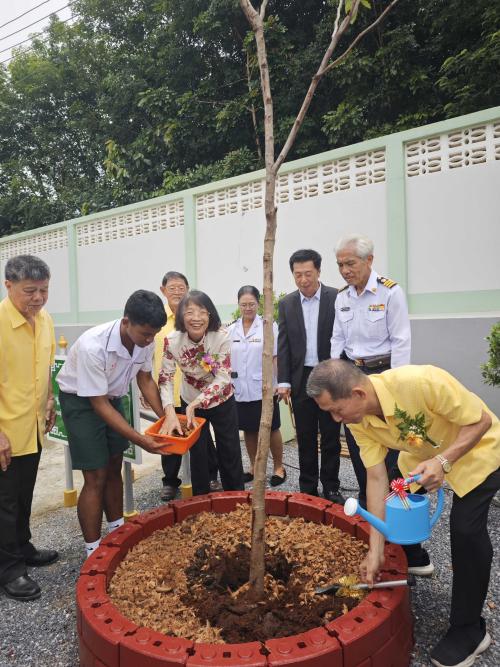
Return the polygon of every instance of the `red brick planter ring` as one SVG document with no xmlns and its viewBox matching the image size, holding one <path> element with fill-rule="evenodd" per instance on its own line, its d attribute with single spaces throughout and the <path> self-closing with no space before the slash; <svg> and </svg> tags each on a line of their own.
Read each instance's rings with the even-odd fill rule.
<svg viewBox="0 0 500 667">
<path fill-rule="evenodd" d="M 205 644 L 168 636 L 136 625 L 121 615 L 112 603 L 107 593 L 107 585 L 117 566 L 129 549 L 156 530 L 170 526 L 202 511 L 225 513 L 233 510 L 238 503 L 250 503 L 249 492 L 221 492 L 171 503 L 138 516 L 106 537 L 99 548 L 83 565 L 76 589 L 78 630 L 81 667 L 163 667 L 185 665 L 189 667 L 277 667 L 281 665 L 302 665 L 306 667 L 408 667 L 413 643 L 412 619 L 408 589 L 404 587 L 374 590 L 357 606 L 347 614 L 322 627 L 290 637 L 265 641 L 264 647 L 258 642 L 239 644 Z M 337 527 L 362 540 L 368 541 L 368 525 L 358 518 L 345 516 L 342 508 L 322 499 L 300 494 L 271 491 L 266 494 L 266 510 L 269 514 L 304 518 Z M 406 558 L 400 546 L 387 545 L 383 576 L 387 580 L 404 576 L 407 572 Z"/>
</svg>

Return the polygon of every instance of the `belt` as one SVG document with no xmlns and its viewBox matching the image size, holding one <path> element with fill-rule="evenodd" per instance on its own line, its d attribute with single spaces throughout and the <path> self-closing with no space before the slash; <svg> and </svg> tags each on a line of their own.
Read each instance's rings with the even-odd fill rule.
<svg viewBox="0 0 500 667">
<path fill-rule="evenodd" d="M 355 364 L 356 366 L 369 369 L 375 369 L 385 367 L 390 367 L 391 361 L 391 354 L 385 355 L 380 355 L 362 359 L 352 359 L 348 358 L 348 360 Z"/>
</svg>

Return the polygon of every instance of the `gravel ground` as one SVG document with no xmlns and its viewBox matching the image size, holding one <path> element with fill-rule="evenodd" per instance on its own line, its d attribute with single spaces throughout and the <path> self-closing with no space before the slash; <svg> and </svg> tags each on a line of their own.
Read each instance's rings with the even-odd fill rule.
<svg viewBox="0 0 500 667">
<path fill-rule="evenodd" d="M 34 543 L 39 546 L 58 548 L 61 559 L 51 566 L 37 570 L 34 574 L 43 591 L 41 599 L 33 602 L 20 603 L 10 600 L 4 596 L 0 597 L 0 667 L 76 667 L 78 663 L 74 593 L 75 585 L 83 559 L 82 541 L 75 510 L 62 508 L 39 516 L 34 520 L 32 528 Z M 427 657 L 429 650 L 446 630 L 449 610 L 451 575 L 447 523 L 452 493 L 447 490 L 445 510 L 435 529 L 428 549 L 437 570 L 433 578 L 419 579 L 413 594 L 416 643 L 411 667 L 423 667 L 430 664 Z M 493 642 L 488 651 L 475 662 L 478 667 L 500 667 L 500 620 L 498 612 L 500 605 L 500 508 L 493 504 L 490 513 L 490 531 L 495 551 L 491 581 L 484 613 Z M 141 511 L 158 505 L 160 475 L 159 471 L 141 479 L 135 485 L 136 507 Z M 287 481 L 278 489 L 298 491 L 298 471 L 297 450 L 292 444 L 285 447 L 285 462 L 288 473 Z M 355 494 L 356 484 L 349 460 L 341 459 L 341 478 L 344 495 Z"/>
</svg>

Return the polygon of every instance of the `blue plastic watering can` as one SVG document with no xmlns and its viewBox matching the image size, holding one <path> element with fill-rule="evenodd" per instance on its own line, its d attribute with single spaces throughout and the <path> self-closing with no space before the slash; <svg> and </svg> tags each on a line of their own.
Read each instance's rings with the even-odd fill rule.
<svg viewBox="0 0 500 667">
<path fill-rule="evenodd" d="M 361 516 L 375 528 L 384 535 L 389 542 L 404 545 L 415 544 L 429 539 L 432 528 L 441 514 L 444 503 L 444 492 L 440 486 L 437 493 L 437 506 L 432 516 L 430 516 L 430 503 L 428 497 L 418 494 L 407 494 L 406 499 L 410 509 L 405 508 L 400 498 L 396 495 L 386 499 L 385 522 L 361 507 L 355 498 L 348 498 L 344 505 L 344 511 L 346 515 L 351 516 L 357 514 Z M 405 480 L 409 484 L 419 480 L 421 475 L 416 475 Z"/>
</svg>

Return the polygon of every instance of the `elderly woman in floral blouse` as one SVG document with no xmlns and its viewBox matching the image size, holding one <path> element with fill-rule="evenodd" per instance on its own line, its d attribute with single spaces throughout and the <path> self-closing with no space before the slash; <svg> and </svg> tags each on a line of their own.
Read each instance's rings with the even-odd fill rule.
<svg viewBox="0 0 500 667">
<path fill-rule="evenodd" d="M 162 431 L 169 434 L 180 430 L 180 425 L 174 409 L 173 380 L 177 364 L 182 372 L 181 393 L 181 405 L 185 410 L 189 427 L 195 415 L 206 419 L 200 438 L 190 450 L 192 484 L 194 496 L 210 492 L 207 447 L 207 436 L 210 423 L 213 427 L 217 446 L 217 455 L 221 479 L 224 490 L 243 490 L 244 486 L 237 413 L 231 380 L 230 349 L 230 339 L 225 330 L 221 329 L 221 320 L 211 299 L 203 292 L 191 290 L 178 305 L 175 322 L 176 330 L 165 338 L 162 366 L 159 376 L 159 387 L 165 415 L 165 420 Z"/>
</svg>

